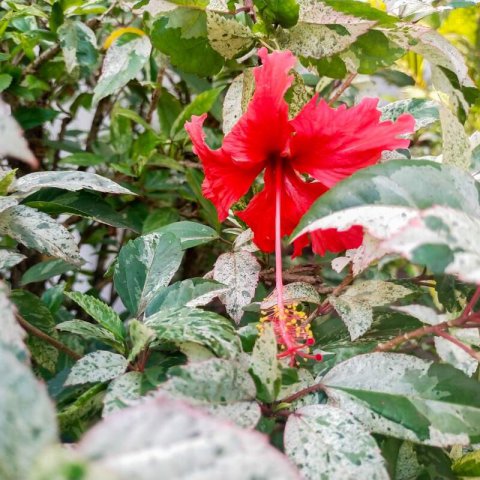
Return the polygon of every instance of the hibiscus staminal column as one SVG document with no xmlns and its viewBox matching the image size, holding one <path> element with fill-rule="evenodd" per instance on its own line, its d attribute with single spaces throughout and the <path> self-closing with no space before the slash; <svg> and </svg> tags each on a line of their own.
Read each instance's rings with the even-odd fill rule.
<svg viewBox="0 0 480 480">
<path fill-rule="evenodd" d="M 313 345 L 314 341 L 310 328 L 310 323 L 306 317 L 305 313 L 297 311 L 297 304 L 285 305 L 284 298 L 283 284 L 282 245 L 282 224 L 281 226 L 282 212 L 283 164 L 283 158 L 281 157 L 276 161 L 275 168 L 275 265 L 277 304 L 270 315 L 263 317 L 264 321 L 269 319 L 273 324 L 278 343 L 284 351 L 279 354 L 279 358 L 290 357 L 290 364 L 294 365 L 297 356 L 310 359 L 321 360 L 322 356 L 320 354 L 314 355 L 308 353 L 309 347 Z"/>
</svg>

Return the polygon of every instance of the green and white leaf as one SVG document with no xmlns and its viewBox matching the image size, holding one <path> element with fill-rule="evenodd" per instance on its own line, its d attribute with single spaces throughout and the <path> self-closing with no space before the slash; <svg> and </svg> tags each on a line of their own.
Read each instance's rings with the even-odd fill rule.
<svg viewBox="0 0 480 480">
<path fill-rule="evenodd" d="M 327 405 L 310 405 L 299 409 L 289 416 L 285 429 L 284 441 L 286 454 L 298 467 L 306 480 L 352 478 L 360 480 L 386 480 L 390 478 L 387 472 L 384 460 L 374 438 L 367 431 L 358 420 L 348 413 L 338 408 Z"/>
<path fill-rule="evenodd" d="M 29 354 L 26 346 L 24 342 L 26 335 L 24 329 L 20 326 L 15 317 L 15 308 L 9 299 L 9 293 L 7 285 L 2 281 L 0 281 L 0 349 L 2 344 L 12 348 L 18 355 L 28 359 Z"/>
<path fill-rule="evenodd" d="M 180 265 L 183 257 L 183 253 L 180 242 L 173 233 L 152 233 L 138 238 L 127 243 L 121 250 L 115 267 L 114 280 L 115 287 L 124 304 L 132 314 L 141 314 L 158 292 L 170 282 Z"/>
<path fill-rule="evenodd" d="M 131 405 L 141 398 L 142 390 L 143 374 L 139 372 L 127 372 L 114 379 L 108 386 L 104 399 L 104 406 L 102 416 L 106 417 L 115 412 Z"/>
<path fill-rule="evenodd" d="M 30 283 L 41 282 L 51 278 L 55 276 L 75 270 L 75 268 L 70 264 L 61 259 L 55 259 L 38 263 L 29 268 L 22 276 L 21 281 L 21 286 L 24 286 Z"/>
<path fill-rule="evenodd" d="M 164 399 L 153 399 L 138 406 L 124 410 L 121 415 L 116 415 L 98 424 L 83 438 L 78 447 L 79 452 L 97 465 L 107 468 L 117 475 L 120 480 L 130 479 L 134 476 L 136 480 L 151 480 L 158 477 L 158 471 L 166 478 L 222 478 L 234 478 L 238 480 L 249 480 L 253 478 L 261 478 L 267 480 L 292 480 L 298 478 L 298 474 L 284 456 L 268 443 L 267 438 L 258 433 L 243 429 L 205 414 L 177 400 L 172 401 Z M 188 462 L 184 459 L 188 451 Z"/>
<path fill-rule="evenodd" d="M 11 250 L 4 249 L 0 249 L 0 272 L 5 272 L 12 268 L 27 258 L 26 256 L 15 251 Z"/>
<path fill-rule="evenodd" d="M 265 324 L 263 333 L 256 340 L 252 353 L 250 363 L 250 373 L 254 379 L 257 390 L 257 395 L 260 400 L 267 403 L 272 403 L 276 400 L 279 393 L 282 381 L 282 377 L 280 365 L 277 356 L 277 343 L 272 324 Z"/>
<path fill-rule="evenodd" d="M 151 342 L 155 337 L 155 333 L 142 322 L 135 319 L 132 319 L 129 323 L 129 334 L 132 346 L 128 358 L 129 361 L 133 361 Z"/>
<path fill-rule="evenodd" d="M 193 342 L 207 347 L 219 356 L 229 358 L 235 358 L 241 351 L 240 341 L 233 326 L 229 320 L 215 313 L 192 308 L 182 308 L 178 309 L 169 309 L 163 310 L 145 319 L 145 324 L 155 332 L 157 341 L 162 342 L 172 342 L 176 344 L 182 344 L 186 342 Z"/>
<path fill-rule="evenodd" d="M 474 374 L 478 367 L 479 362 L 476 360 L 468 353 L 464 350 L 447 339 L 437 336 L 434 339 L 435 348 L 437 353 L 442 360 L 457 368 L 470 377 Z M 478 333 L 478 329 L 474 331 Z"/>
<path fill-rule="evenodd" d="M 440 104 L 440 118 L 442 130 L 443 149 L 442 162 L 445 164 L 455 165 L 468 171 L 471 161 L 471 146 L 469 137 L 466 132 L 464 127 L 457 118 L 446 105 Z"/>
<path fill-rule="evenodd" d="M 283 297 L 286 304 L 305 302 L 316 304 L 321 304 L 321 299 L 319 293 L 312 285 L 304 282 L 292 282 L 292 283 L 285 285 L 283 291 Z M 260 307 L 263 311 L 271 308 L 277 304 L 277 292 L 276 288 L 271 294 L 262 301 Z"/>
<path fill-rule="evenodd" d="M 92 102 L 94 105 L 107 96 L 115 93 L 123 87 L 131 80 L 137 77 L 149 59 L 152 48 L 149 38 L 146 36 L 140 36 L 125 44 L 119 44 L 116 42 L 108 49 L 103 63 L 102 72 L 94 91 L 94 96 Z"/>
<path fill-rule="evenodd" d="M 86 25 L 82 21 L 66 20 L 59 28 L 57 32 L 64 57 L 66 69 L 70 75 L 78 69 L 84 68 L 91 72 L 95 68 L 98 61 L 98 48 L 95 33 Z"/>
<path fill-rule="evenodd" d="M 243 308 L 250 303 L 255 294 L 261 268 L 257 260 L 253 254 L 245 251 L 235 251 L 230 253 L 225 253 L 219 256 L 215 264 L 213 272 L 213 279 L 229 287 L 228 291 L 219 298 L 225 305 L 228 313 L 238 324 L 244 313 Z"/>
<path fill-rule="evenodd" d="M 339 314 L 346 325 L 350 334 L 352 341 L 355 340 L 367 332 L 371 326 L 373 321 L 373 308 L 388 305 L 412 293 L 408 288 L 390 282 L 386 282 L 379 280 L 367 280 L 357 282 L 338 296 L 332 295 L 327 299 Z"/>
<path fill-rule="evenodd" d="M 121 375 L 125 372 L 128 366 L 128 360 L 122 355 L 102 350 L 97 350 L 86 355 L 76 362 L 72 368 L 64 385 L 76 385 L 97 382 L 105 382 Z"/>
<path fill-rule="evenodd" d="M 146 310 L 146 315 L 149 316 L 165 308 L 194 307 L 203 306 L 228 290 L 226 286 L 218 282 L 201 278 L 193 278 L 177 282 L 167 287 L 163 287 L 151 301 Z"/>
<path fill-rule="evenodd" d="M 117 313 L 110 307 L 102 301 L 92 296 L 77 292 L 67 292 L 66 295 L 78 305 L 90 316 L 105 329 L 113 334 L 114 337 L 121 345 L 125 338 L 125 329 L 122 321 Z"/>
<path fill-rule="evenodd" d="M 45 386 L 38 381 L 28 367 L 21 363 L 7 347 L 0 342 L 0 426 L 2 433 L 0 437 L 0 477 L 5 480 L 15 480 L 27 478 L 37 457 L 41 455 L 45 448 L 57 441 L 57 431 L 55 413 L 55 409 L 48 396 Z"/>
<path fill-rule="evenodd" d="M 45 171 L 43 172 L 37 172 L 26 175 L 16 180 L 11 187 L 11 191 L 22 196 L 28 195 L 43 188 L 57 188 L 72 191 L 76 191 L 84 189 L 88 189 L 106 193 L 119 194 L 125 194 L 134 195 L 131 191 L 121 186 L 109 179 L 93 173 L 78 171 Z"/>
<path fill-rule="evenodd" d="M 65 227 L 58 223 L 46 214 L 32 208 L 23 205 L 19 205 L 7 209 L 0 213 L 0 234 L 9 236 L 28 247 L 57 258 L 60 258 L 74 265 L 82 265 L 84 262 L 79 253 L 78 247 L 73 237 Z"/>
<path fill-rule="evenodd" d="M 173 397 L 185 400 L 192 404 L 208 411 L 218 417 L 231 420 L 244 428 L 253 428 L 260 418 L 261 414 L 259 406 L 255 399 L 255 386 L 251 377 L 241 364 L 221 359 L 213 358 L 204 361 L 192 363 L 185 366 L 171 368 L 169 372 L 171 378 L 159 388 L 158 393 L 166 392 Z"/>
<path fill-rule="evenodd" d="M 370 431 L 428 445 L 444 447 L 455 444 L 465 445 L 480 438 L 480 386 L 476 380 L 471 379 L 449 365 L 432 363 L 409 355 L 386 353 L 373 353 L 357 356 L 336 365 L 320 380 L 325 385 L 329 403 L 351 413 L 361 421 Z"/>
<path fill-rule="evenodd" d="M 215 12 L 207 9 L 207 23 L 208 39 L 212 48 L 226 58 L 231 59 L 248 50 L 254 45 L 255 39 L 250 29 L 236 20 L 230 14 L 230 17 Z"/>
<path fill-rule="evenodd" d="M 411 114 L 415 119 L 415 130 L 423 128 L 436 122 L 439 120 L 439 111 L 438 106 L 434 101 L 418 98 L 400 100 L 389 104 L 381 108 L 380 109 L 382 113 L 381 121 L 389 120 L 393 121 L 397 120 L 400 115 L 405 114 Z"/>
<path fill-rule="evenodd" d="M 196 222 L 188 221 L 181 221 L 179 222 L 171 223 L 154 231 L 154 233 L 172 233 L 178 238 L 183 249 L 191 248 L 208 243 L 218 238 L 218 233 L 210 227 Z"/>
<path fill-rule="evenodd" d="M 252 69 L 246 69 L 245 71 L 234 79 L 227 90 L 223 104 L 223 109 L 222 114 L 223 122 L 222 127 L 225 134 L 229 133 L 232 128 L 238 121 L 247 108 L 249 102 L 252 97 L 254 90 L 254 79 Z"/>
<path fill-rule="evenodd" d="M 38 165 L 38 161 L 31 151 L 20 127 L 11 114 L 10 108 L 4 101 L 0 99 L 0 157 L 6 157 L 10 156 L 20 160 L 28 164 L 35 169 Z"/>
</svg>

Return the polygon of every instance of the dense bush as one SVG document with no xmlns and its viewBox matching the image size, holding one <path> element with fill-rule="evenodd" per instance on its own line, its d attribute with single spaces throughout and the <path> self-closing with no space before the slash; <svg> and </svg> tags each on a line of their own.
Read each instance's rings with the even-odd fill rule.
<svg viewBox="0 0 480 480">
<path fill-rule="evenodd" d="M 0 480 L 232 479 L 449 479 L 480 476 L 480 311 L 476 311 L 480 293 L 480 109 L 480 7 L 476 1 L 390 0 L 140 0 L 3 0 L 0 5 L 0 361 Z"/>
</svg>

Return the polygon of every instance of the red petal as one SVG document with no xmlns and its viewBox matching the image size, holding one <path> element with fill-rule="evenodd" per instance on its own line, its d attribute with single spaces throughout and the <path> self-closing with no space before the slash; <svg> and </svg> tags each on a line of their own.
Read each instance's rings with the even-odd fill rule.
<svg viewBox="0 0 480 480">
<path fill-rule="evenodd" d="M 310 239 L 311 237 L 313 251 L 319 255 L 324 255 L 328 251 L 335 253 L 341 252 L 350 249 L 357 248 L 361 245 L 363 238 L 363 230 L 361 226 L 354 226 L 347 230 L 340 232 L 335 229 L 329 229 L 316 231 L 310 234 Z"/>
<path fill-rule="evenodd" d="M 274 252 L 275 242 L 275 171 L 273 166 L 269 165 L 266 170 L 264 180 L 265 185 L 263 190 L 254 196 L 249 205 L 244 211 L 235 213 L 254 231 L 254 241 L 259 248 L 266 252 Z M 319 182 L 308 183 L 302 180 L 288 164 L 284 163 L 281 205 L 281 232 L 282 236 L 290 234 L 297 225 L 300 219 L 313 203 L 327 189 Z"/>
<path fill-rule="evenodd" d="M 246 112 L 241 118 L 224 140 L 223 149 L 230 154 L 233 160 L 239 163 L 263 163 L 273 156 L 279 156 L 286 150 L 292 129 L 288 121 L 288 105 L 284 99 L 285 94 L 293 80 L 293 76 L 287 74 L 297 61 L 290 51 L 278 51 L 268 54 L 266 48 L 261 48 L 258 53 L 263 62 L 262 66 L 254 68 L 255 82 L 255 92 Z"/>
<path fill-rule="evenodd" d="M 191 121 L 186 123 L 185 127 L 193 143 L 193 147 L 194 152 L 200 159 L 203 165 L 205 174 L 205 179 L 202 186 L 203 195 L 212 201 L 217 209 L 218 215 L 221 222 L 228 216 L 228 211 L 232 204 L 239 200 L 248 190 L 255 179 L 262 169 L 262 165 L 252 166 L 245 166 L 234 164 L 230 156 L 225 152 L 223 148 L 216 150 L 211 150 L 205 142 L 205 135 L 202 126 L 207 114 L 200 116 L 192 116 Z"/>
<path fill-rule="evenodd" d="M 377 109 L 378 99 L 365 99 L 357 105 L 349 109 L 342 106 L 335 110 L 323 100 L 317 103 L 316 95 L 291 122 L 295 132 L 291 142 L 292 166 L 298 171 L 309 174 L 329 187 L 360 169 L 374 164 L 380 159 L 382 151 L 408 147 L 410 140 L 397 137 L 414 131 L 415 120 L 411 115 L 403 114 L 394 122 L 388 121 L 380 122 L 381 112 Z"/>
</svg>

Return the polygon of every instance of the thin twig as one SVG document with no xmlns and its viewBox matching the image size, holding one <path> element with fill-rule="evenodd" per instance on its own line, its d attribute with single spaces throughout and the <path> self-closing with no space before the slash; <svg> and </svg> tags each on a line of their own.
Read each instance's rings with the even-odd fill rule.
<svg viewBox="0 0 480 480">
<path fill-rule="evenodd" d="M 357 73 L 351 73 L 343 83 L 336 91 L 331 99 L 329 100 L 328 105 L 331 106 L 337 101 L 344 92 L 351 84 L 357 75 Z"/>
<path fill-rule="evenodd" d="M 162 89 L 163 78 L 165 73 L 165 66 L 159 69 L 156 81 L 156 86 L 152 94 L 151 102 L 148 111 L 146 115 L 146 120 L 148 124 L 152 121 L 153 115 L 157 108 L 159 101 L 161 95 Z"/>
<path fill-rule="evenodd" d="M 59 341 L 53 338 L 47 334 L 37 328 L 24 319 L 23 317 L 17 314 L 17 319 L 19 323 L 26 331 L 50 344 L 58 350 L 61 351 L 76 361 L 83 357 Z"/>
<path fill-rule="evenodd" d="M 311 393 L 313 393 L 318 391 L 325 390 L 325 386 L 323 384 L 319 383 L 301 390 L 295 393 L 276 402 L 278 404 L 287 403 L 291 403 L 298 399 L 303 397 Z"/>
</svg>

